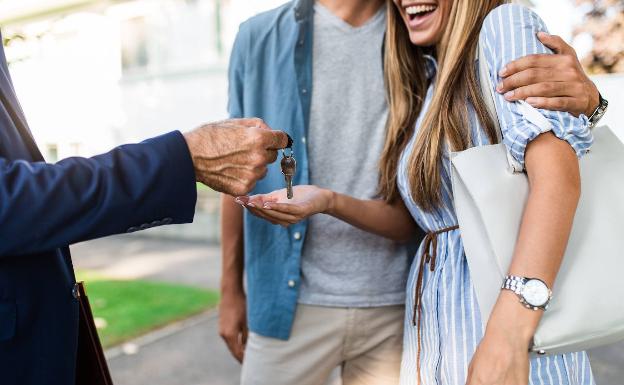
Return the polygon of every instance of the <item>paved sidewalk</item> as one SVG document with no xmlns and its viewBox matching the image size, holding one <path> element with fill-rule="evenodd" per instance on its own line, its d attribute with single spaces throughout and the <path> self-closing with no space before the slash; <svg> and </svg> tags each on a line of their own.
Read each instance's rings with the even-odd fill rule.
<svg viewBox="0 0 624 385">
<path fill-rule="evenodd" d="M 149 238 L 138 235 L 120 235 L 77 244 L 71 248 L 75 268 L 96 271 L 108 277 L 123 279 L 145 279 L 177 283 L 218 290 L 220 281 L 221 267 L 220 249 L 218 245 L 201 242 Z"/>
<path fill-rule="evenodd" d="M 115 385 L 231 385 L 238 384 L 240 375 L 240 365 L 232 358 L 217 334 L 217 314 L 213 311 L 193 318 L 180 325 L 175 325 L 167 330 L 156 332 L 155 341 L 150 335 L 132 342 L 137 344 L 138 353 L 130 355 L 123 354 L 122 348 L 108 351 L 109 363 Z"/>
<path fill-rule="evenodd" d="M 136 350 L 135 354 L 127 354 L 120 348 L 107 351 L 115 385 L 234 385 L 239 383 L 240 366 L 230 355 L 217 333 L 217 313 L 212 311 L 170 326 L 138 339 L 124 349 L 129 352 Z M 125 278 L 138 278 L 181 283 L 215 289 L 219 288 L 220 254 L 218 246 L 197 242 L 185 242 L 146 238 L 134 235 L 124 235 L 84 243 L 71 247 L 76 268 L 95 270 L 112 277 Z M 590 354 L 597 385 L 624 385 L 624 342 L 616 345 L 593 350 Z"/>
</svg>

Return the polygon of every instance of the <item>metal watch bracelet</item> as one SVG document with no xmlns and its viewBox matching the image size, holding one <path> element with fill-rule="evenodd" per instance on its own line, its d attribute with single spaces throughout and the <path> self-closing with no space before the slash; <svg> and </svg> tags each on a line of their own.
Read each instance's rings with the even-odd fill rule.
<svg viewBox="0 0 624 385">
<path fill-rule="evenodd" d="M 589 127 L 591 129 L 593 129 L 604 115 L 608 107 L 608 101 L 602 97 L 602 96 L 599 92 L 599 103 L 597 107 L 593 113 L 588 117 Z"/>
<path fill-rule="evenodd" d="M 545 282 L 537 278 L 531 278 L 509 275 L 504 278 L 501 289 L 509 290 L 515 293 L 518 297 L 522 305 L 531 310 L 546 310 L 552 297 L 552 292 Z"/>
</svg>

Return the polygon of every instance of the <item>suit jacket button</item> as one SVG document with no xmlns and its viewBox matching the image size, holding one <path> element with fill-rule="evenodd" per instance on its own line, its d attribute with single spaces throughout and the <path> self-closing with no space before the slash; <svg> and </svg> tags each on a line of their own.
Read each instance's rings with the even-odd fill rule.
<svg viewBox="0 0 624 385">
<path fill-rule="evenodd" d="M 172 223 L 173 221 L 173 219 L 169 217 L 165 218 L 161 221 L 162 226 L 163 225 L 168 225 Z"/>
<path fill-rule="evenodd" d="M 154 221 L 150 223 L 150 227 L 155 227 L 159 226 L 163 224 L 162 221 Z"/>
<path fill-rule="evenodd" d="M 138 228 L 133 226 L 133 227 L 128 228 L 127 233 L 130 233 L 138 231 Z"/>
<path fill-rule="evenodd" d="M 72 296 L 76 299 L 80 298 L 79 297 L 79 287 L 78 283 L 75 283 L 72 289 Z"/>
<path fill-rule="evenodd" d="M 150 225 L 146 223 L 145 223 L 140 226 L 140 230 L 145 230 L 151 227 L 150 226 Z"/>
</svg>

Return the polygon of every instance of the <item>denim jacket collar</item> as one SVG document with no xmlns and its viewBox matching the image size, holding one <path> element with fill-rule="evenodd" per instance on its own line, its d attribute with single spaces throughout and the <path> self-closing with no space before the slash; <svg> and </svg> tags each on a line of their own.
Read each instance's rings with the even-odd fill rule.
<svg viewBox="0 0 624 385">
<path fill-rule="evenodd" d="M 295 15 L 296 20 L 299 22 L 303 20 L 312 16 L 313 8 L 315 0 L 297 0 L 294 7 Z"/>
<path fill-rule="evenodd" d="M 429 54 L 424 54 L 423 58 L 425 62 L 425 73 L 428 80 L 432 80 L 434 78 L 438 71 L 438 65 L 437 61 L 433 56 Z"/>
</svg>

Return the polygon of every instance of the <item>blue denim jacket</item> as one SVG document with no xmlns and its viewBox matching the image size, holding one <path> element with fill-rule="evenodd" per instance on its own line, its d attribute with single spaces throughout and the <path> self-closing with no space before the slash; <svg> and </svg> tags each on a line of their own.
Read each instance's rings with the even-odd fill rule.
<svg viewBox="0 0 624 385">
<path fill-rule="evenodd" d="M 308 158 L 305 140 L 309 121 L 312 72 L 312 48 L 313 0 L 298 0 L 258 15 L 241 24 L 232 52 L 229 71 L 229 113 L 232 118 L 251 117 L 260 117 L 272 128 L 286 131 L 294 140 L 293 148 L 298 167 L 294 180 L 295 184 L 309 184 Z M 244 223 L 245 260 L 247 287 L 248 321 L 250 330 L 261 335 L 288 340 L 293 321 L 300 283 L 300 259 L 308 223 L 304 222 L 285 228 L 271 224 L 245 212 Z M 264 193 L 285 187 L 284 180 L 279 168 L 279 161 L 270 166 L 267 176 L 257 184 L 253 193 Z"/>
</svg>

